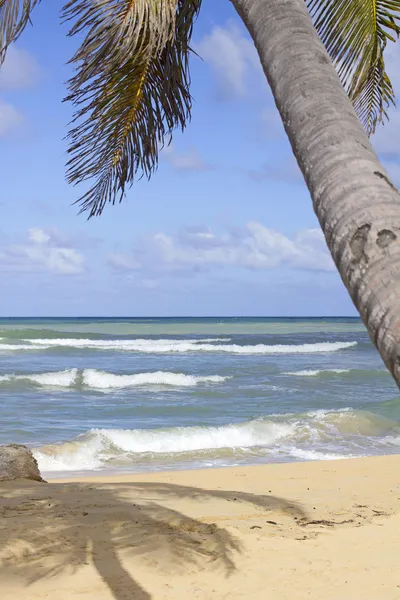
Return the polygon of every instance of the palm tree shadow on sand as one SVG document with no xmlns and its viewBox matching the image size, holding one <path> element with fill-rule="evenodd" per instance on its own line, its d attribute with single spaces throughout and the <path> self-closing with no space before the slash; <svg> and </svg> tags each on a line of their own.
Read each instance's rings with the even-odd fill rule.
<svg viewBox="0 0 400 600">
<path fill-rule="evenodd" d="M 228 577 L 235 569 L 235 558 L 243 551 L 239 540 L 224 528 L 192 518 L 164 504 L 186 499 L 205 501 L 213 499 L 232 500 L 266 510 L 281 510 L 301 519 L 306 516 L 302 506 L 274 496 L 253 494 L 236 491 L 209 490 L 166 483 L 129 483 L 108 485 L 87 483 L 45 484 L 20 482 L 20 486 L 6 484 L 1 488 L 0 501 L 0 576 L 21 578 L 29 585 L 41 579 L 50 578 L 65 572 L 73 574 L 86 565 L 92 564 L 115 600 L 150 600 L 151 596 L 124 567 L 120 553 L 135 555 L 155 569 L 178 572 L 191 566 L 197 568 L 218 569 Z"/>
</svg>

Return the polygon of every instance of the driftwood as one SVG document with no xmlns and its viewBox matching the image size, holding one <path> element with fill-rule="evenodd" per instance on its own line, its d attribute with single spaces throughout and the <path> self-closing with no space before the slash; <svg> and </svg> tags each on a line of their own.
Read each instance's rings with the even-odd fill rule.
<svg viewBox="0 0 400 600">
<path fill-rule="evenodd" d="M 7 481 L 19 479 L 25 479 L 43 482 L 38 466 L 38 464 L 31 451 L 25 445 L 12 444 L 0 446 L 0 481 Z"/>
</svg>

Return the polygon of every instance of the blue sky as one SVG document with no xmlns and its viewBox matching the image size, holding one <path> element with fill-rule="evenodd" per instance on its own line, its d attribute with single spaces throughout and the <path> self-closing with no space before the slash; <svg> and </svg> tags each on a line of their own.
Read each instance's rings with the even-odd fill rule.
<svg viewBox="0 0 400 600">
<path fill-rule="evenodd" d="M 2 169 L 0 204 L 2 215 L 0 226 L 1 316 L 152 315 L 350 315 L 356 314 L 329 257 L 309 197 L 294 160 L 253 47 L 230 2 L 203 1 L 203 9 L 194 32 L 194 46 L 203 59 L 192 59 L 192 92 L 195 99 L 192 122 L 183 135 L 177 132 L 171 147 L 162 154 L 159 170 L 151 180 L 135 183 L 120 206 L 107 208 L 102 217 L 88 221 L 72 204 L 81 191 L 66 184 L 64 174 L 67 126 L 72 114 L 70 105 L 61 103 L 71 68 L 66 65 L 78 42 L 65 37 L 66 28 L 59 23 L 60 2 L 44 0 L 33 14 L 33 23 L 11 51 L 0 73 L 0 154 Z M 400 112 L 392 110 L 392 121 L 378 133 L 374 142 L 395 182 L 400 183 Z M 400 78 L 393 68 L 400 57 L 400 46 L 389 49 L 388 60 L 397 90 Z"/>
</svg>

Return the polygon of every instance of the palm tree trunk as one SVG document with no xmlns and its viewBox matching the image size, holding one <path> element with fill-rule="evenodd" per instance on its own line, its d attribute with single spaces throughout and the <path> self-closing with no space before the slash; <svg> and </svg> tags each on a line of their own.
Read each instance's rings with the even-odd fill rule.
<svg viewBox="0 0 400 600">
<path fill-rule="evenodd" d="M 253 39 L 291 145 L 312 197 L 314 209 L 324 232 L 329 249 L 346 287 L 386 365 L 400 388 L 400 195 L 389 179 L 378 159 L 346 95 L 329 57 L 314 28 L 304 0 L 231 0 Z"/>
</svg>

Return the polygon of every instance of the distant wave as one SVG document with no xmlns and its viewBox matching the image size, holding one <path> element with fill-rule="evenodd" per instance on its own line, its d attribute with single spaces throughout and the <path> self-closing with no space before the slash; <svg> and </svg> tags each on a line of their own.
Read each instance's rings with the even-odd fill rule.
<svg viewBox="0 0 400 600">
<path fill-rule="evenodd" d="M 301 377 L 310 377 L 325 376 L 341 374 L 347 375 L 348 374 L 358 376 L 363 376 L 372 375 L 374 376 L 383 374 L 388 376 L 389 372 L 382 369 L 371 370 L 353 369 L 326 369 L 314 370 L 310 370 L 303 370 L 288 372 L 284 372 L 283 375 L 287 375 Z"/>
<path fill-rule="evenodd" d="M 33 344 L 6 344 L 0 343 L 0 352 L 3 351 L 13 351 L 30 350 L 28 351 L 35 350 L 40 350 L 44 349 L 44 346 Z"/>
<path fill-rule="evenodd" d="M 276 354 L 319 353 L 333 352 L 350 348 L 357 345 L 357 341 L 345 342 L 330 342 L 283 345 L 270 345 L 262 344 L 250 345 L 207 343 L 201 340 L 151 339 L 119 340 L 100 340 L 60 338 L 56 339 L 35 339 L 33 344 L 28 344 L 29 340 L 23 340 L 24 344 L 0 344 L 0 350 L 29 350 L 46 349 L 59 347 L 77 349 L 111 350 L 118 351 L 150 353 L 220 352 L 224 353 L 261 355 Z M 214 341 L 220 339 L 215 337 Z"/>
<path fill-rule="evenodd" d="M 225 453 L 252 453 L 260 451 L 280 459 L 289 457 L 299 460 L 316 460 L 342 458 L 369 453 L 374 444 L 386 447 L 400 444 L 400 427 L 398 422 L 378 416 L 367 411 L 355 411 L 351 409 L 313 411 L 302 414 L 273 415 L 240 423 L 212 427 L 208 426 L 176 427 L 166 429 L 134 430 L 112 429 L 92 429 L 68 442 L 60 444 L 52 444 L 33 449 L 42 471 L 77 471 L 98 469 L 116 465 L 135 466 L 138 460 L 153 456 L 153 461 L 185 455 L 205 457 L 212 461 Z"/>
<path fill-rule="evenodd" d="M 220 383 L 230 378 L 216 375 L 206 376 L 200 376 L 188 375 L 181 373 L 167 372 L 163 371 L 139 373 L 126 375 L 109 373 L 94 369 L 84 369 L 82 372 L 77 369 L 70 369 L 63 371 L 53 372 L 38 374 L 8 374 L 0 376 L 0 383 L 27 382 L 36 385 L 66 388 L 74 386 L 83 386 L 102 390 L 124 388 L 136 386 L 157 385 L 184 387 L 195 386 L 202 383 Z"/>
<path fill-rule="evenodd" d="M 351 369 L 323 369 L 319 370 L 302 370 L 291 372 L 286 372 L 282 374 L 303 377 L 311 377 L 326 374 L 338 374 L 349 373 Z"/>
</svg>

